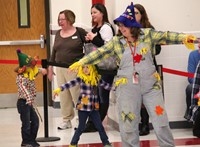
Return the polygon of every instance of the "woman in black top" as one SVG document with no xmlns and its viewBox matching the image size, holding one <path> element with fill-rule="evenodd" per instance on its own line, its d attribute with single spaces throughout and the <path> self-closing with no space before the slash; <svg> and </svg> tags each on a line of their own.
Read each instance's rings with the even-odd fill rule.
<svg viewBox="0 0 200 147">
<path fill-rule="evenodd" d="M 106 8 L 103 4 L 97 3 L 98 4 L 94 4 L 91 8 L 92 24 L 93 28 L 86 36 L 86 40 L 91 42 L 98 47 L 100 47 L 102 46 L 111 39 L 114 35 L 114 30 L 109 22 Z M 100 99 L 100 107 L 99 111 L 102 122 L 107 114 L 107 113 L 109 106 L 109 99 L 110 91 L 105 89 L 101 87 L 99 87 L 98 90 L 98 95 Z M 106 82 L 111 84 L 113 83 L 114 75 L 115 74 L 110 74 L 110 71 L 104 71 L 102 74 L 100 70 L 101 78 Z M 86 132 L 92 132 L 96 131 L 96 129 L 93 124 L 92 121 L 89 120 L 86 125 L 85 133 Z"/>
</svg>

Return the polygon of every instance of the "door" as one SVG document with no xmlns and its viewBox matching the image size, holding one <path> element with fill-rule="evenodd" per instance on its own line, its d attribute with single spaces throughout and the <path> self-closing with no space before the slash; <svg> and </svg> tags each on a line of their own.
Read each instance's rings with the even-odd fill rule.
<svg viewBox="0 0 200 147">
<path fill-rule="evenodd" d="M 0 0 L 0 41 L 6 41 L 29 40 L 39 40 L 41 35 L 46 36 L 45 21 L 45 6 L 44 0 L 29 0 L 30 12 L 30 28 L 18 28 L 18 7 L 17 0 Z M 13 70 L 18 66 L 17 59 L 16 49 L 20 48 L 22 52 L 28 55 L 33 56 L 38 55 L 40 59 L 46 59 L 47 55 L 46 46 L 42 49 L 39 44 L 35 45 L 0 45 L 0 107 L 12 107 L 16 105 L 17 95 L 17 87 L 15 83 L 16 79 L 16 74 Z M 43 85 L 42 80 L 42 76 L 40 74 L 36 80 L 37 91 L 42 97 Z M 37 65 L 40 67 L 42 65 Z"/>
</svg>

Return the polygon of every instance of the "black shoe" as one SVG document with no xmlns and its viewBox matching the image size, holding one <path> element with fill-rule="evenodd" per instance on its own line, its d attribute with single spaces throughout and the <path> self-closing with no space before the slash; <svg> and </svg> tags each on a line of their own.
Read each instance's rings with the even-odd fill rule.
<svg viewBox="0 0 200 147">
<path fill-rule="evenodd" d="M 193 136 L 195 136 L 199 138 L 200 138 L 200 130 L 193 130 Z"/>
<path fill-rule="evenodd" d="M 148 135 L 150 132 L 149 126 L 145 125 L 143 126 L 141 126 L 141 130 L 139 131 L 139 135 L 142 136 Z"/>
<path fill-rule="evenodd" d="M 37 142 L 34 142 L 33 146 L 35 147 L 39 147 L 41 145 Z"/>
</svg>

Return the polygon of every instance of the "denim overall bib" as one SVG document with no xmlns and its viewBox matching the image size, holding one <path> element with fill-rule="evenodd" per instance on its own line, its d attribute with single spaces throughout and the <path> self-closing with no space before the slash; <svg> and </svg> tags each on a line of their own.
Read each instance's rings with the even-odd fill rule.
<svg viewBox="0 0 200 147">
<path fill-rule="evenodd" d="M 118 106 L 120 134 L 122 139 L 122 147 L 140 147 L 139 138 L 139 133 L 140 111 L 142 101 L 145 106 L 151 119 L 155 132 L 159 142 L 159 147 L 174 147 L 174 142 L 172 134 L 170 130 L 168 122 L 168 118 L 165 110 L 161 85 L 159 89 L 153 88 L 154 85 L 157 81 L 153 74 L 156 73 L 155 65 L 154 65 L 152 56 L 149 44 L 143 42 L 136 45 L 135 47 L 127 43 L 123 38 L 121 41 L 122 45 L 125 49 L 121 60 L 116 78 L 116 80 L 123 78 L 127 79 L 127 83 L 123 84 L 119 84 L 116 90 L 117 102 Z M 133 58 L 132 53 L 135 50 L 134 56 L 142 54 L 141 60 L 133 64 Z M 138 83 L 133 83 L 133 74 L 137 72 Z M 131 52 L 130 45 L 132 49 Z"/>
</svg>

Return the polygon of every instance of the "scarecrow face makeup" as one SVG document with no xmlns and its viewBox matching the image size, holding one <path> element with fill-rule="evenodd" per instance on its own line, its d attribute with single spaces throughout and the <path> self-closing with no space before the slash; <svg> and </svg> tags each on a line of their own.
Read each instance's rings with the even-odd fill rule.
<svg viewBox="0 0 200 147">
<path fill-rule="evenodd" d="M 85 75 L 89 75 L 90 74 L 89 67 L 87 66 L 83 66 L 83 71 Z"/>
</svg>

